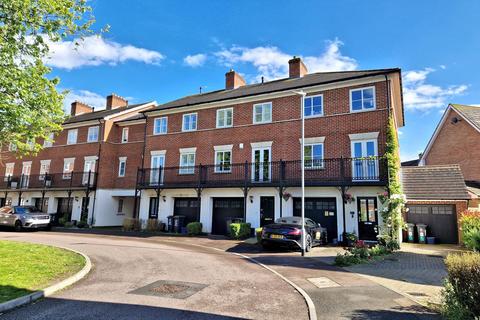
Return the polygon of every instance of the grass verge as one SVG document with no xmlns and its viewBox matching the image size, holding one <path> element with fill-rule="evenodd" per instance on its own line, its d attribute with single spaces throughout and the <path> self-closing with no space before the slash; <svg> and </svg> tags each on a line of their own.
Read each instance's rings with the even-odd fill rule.
<svg viewBox="0 0 480 320">
<path fill-rule="evenodd" d="M 83 256 L 67 250 L 44 245 L 0 240 L 0 303 L 25 295 L 46 287 L 63 279 L 81 270 L 85 264 L 85 260 Z"/>
</svg>

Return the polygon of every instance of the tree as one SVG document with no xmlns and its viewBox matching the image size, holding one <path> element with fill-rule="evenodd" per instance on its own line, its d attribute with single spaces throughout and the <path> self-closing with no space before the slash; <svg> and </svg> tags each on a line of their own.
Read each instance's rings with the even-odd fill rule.
<svg viewBox="0 0 480 320">
<path fill-rule="evenodd" d="M 76 37 L 81 38 L 93 32 L 90 28 L 94 20 L 91 7 L 87 6 L 85 0 L 0 0 L 0 146 L 11 144 L 16 146 L 18 155 L 33 154 L 37 153 L 42 147 L 41 141 L 50 139 L 50 135 L 61 130 L 61 124 L 66 119 L 62 108 L 65 92 L 58 92 L 59 78 L 49 77 L 51 69 L 44 64 L 49 52 L 48 41 L 57 42 L 69 37 Z"/>
</svg>

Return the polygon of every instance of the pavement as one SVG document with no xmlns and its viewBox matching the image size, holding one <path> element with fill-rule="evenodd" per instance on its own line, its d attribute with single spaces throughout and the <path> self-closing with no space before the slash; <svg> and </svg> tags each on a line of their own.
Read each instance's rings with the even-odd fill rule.
<svg viewBox="0 0 480 320">
<path fill-rule="evenodd" d="M 315 248 L 308 257 L 300 257 L 299 252 L 263 252 L 259 247 L 219 237 L 201 237 L 197 238 L 156 236 L 147 234 L 141 235 L 97 230 L 93 232 L 66 232 L 0 233 L 0 238 L 62 245 L 81 251 L 90 256 L 94 264 L 94 269 L 89 277 L 73 287 L 51 298 L 6 314 L 1 319 L 158 319 L 226 319 L 230 317 L 254 319 L 306 319 L 308 315 L 305 301 L 301 295 L 280 278 L 260 266 L 231 253 L 242 253 L 271 268 L 299 286 L 310 296 L 315 305 L 318 319 L 440 319 L 438 315 L 429 311 L 405 295 L 400 294 L 365 276 L 326 263 L 318 256 L 335 255 L 337 248 Z M 163 297 L 136 295 L 128 293 L 159 280 L 171 280 L 191 282 L 207 286 L 184 300 Z"/>
</svg>

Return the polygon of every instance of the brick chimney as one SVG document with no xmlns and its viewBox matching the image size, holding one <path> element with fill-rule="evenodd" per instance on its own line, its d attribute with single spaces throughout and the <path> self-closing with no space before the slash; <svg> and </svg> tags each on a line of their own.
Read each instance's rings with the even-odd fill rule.
<svg viewBox="0 0 480 320">
<path fill-rule="evenodd" d="M 245 85 L 246 83 L 242 76 L 237 73 L 232 69 L 230 69 L 230 71 L 225 74 L 226 86 L 225 86 L 227 90 L 234 89 Z"/>
<path fill-rule="evenodd" d="M 73 101 L 75 102 L 71 103 L 71 114 L 72 116 L 76 116 L 85 113 L 90 113 L 94 111 L 94 108 L 82 102 L 78 101 Z"/>
<path fill-rule="evenodd" d="M 107 96 L 106 101 L 106 109 L 109 110 L 117 108 L 122 107 L 128 106 L 128 101 L 122 97 L 112 93 L 111 95 Z"/>
<path fill-rule="evenodd" d="M 292 78 L 300 78 L 307 74 L 308 72 L 307 68 L 301 59 L 301 58 L 295 56 L 290 60 L 289 61 L 289 77 Z"/>
</svg>

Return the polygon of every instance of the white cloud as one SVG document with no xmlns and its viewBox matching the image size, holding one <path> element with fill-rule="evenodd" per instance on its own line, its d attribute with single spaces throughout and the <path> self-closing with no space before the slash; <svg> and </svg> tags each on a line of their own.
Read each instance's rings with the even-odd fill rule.
<svg viewBox="0 0 480 320">
<path fill-rule="evenodd" d="M 228 49 L 223 49 L 214 53 L 220 63 L 226 66 L 231 67 L 238 63 L 251 63 L 257 70 L 258 74 L 256 78 L 258 79 L 262 76 L 268 79 L 274 79 L 288 76 L 288 61 L 294 55 L 281 51 L 278 47 L 272 46 L 262 46 L 251 48 L 239 46 L 233 46 Z M 325 52 L 318 56 L 303 56 L 302 58 L 307 67 L 309 72 L 330 71 L 343 71 L 356 69 L 358 65 L 355 59 L 342 55 L 340 48 L 343 44 L 340 40 L 336 39 L 333 41 L 327 41 Z"/>
<path fill-rule="evenodd" d="M 97 36 L 90 36 L 80 40 L 53 42 L 45 38 L 50 50 L 49 58 L 45 62 L 50 66 L 69 70 L 86 66 L 96 66 L 104 64 L 115 65 L 130 60 L 142 62 L 149 64 L 157 64 L 166 57 L 159 52 L 129 45 L 125 45 L 112 41 L 106 40 Z M 74 44 L 78 42 L 78 47 Z"/>
<path fill-rule="evenodd" d="M 70 114 L 71 103 L 75 101 L 80 101 L 85 103 L 93 107 L 97 110 L 104 109 L 106 104 L 106 98 L 99 94 L 86 90 L 70 90 L 68 94 L 65 96 L 64 103 L 64 109 L 66 113 Z"/>
<path fill-rule="evenodd" d="M 426 68 L 422 70 L 413 70 L 405 72 L 403 76 L 404 102 L 406 109 L 427 111 L 433 108 L 444 108 L 449 101 L 448 100 L 460 95 L 464 93 L 468 88 L 468 86 L 464 84 L 458 85 L 452 85 L 444 87 L 427 83 L 427 79 L 430 74 L 436 70 L 431 68 Z"/>
<path fill-rule="evenodd" d="M 193 67 L 197 67 L 201 66 L 205 63 L 207 59 L 207 55 L 205 54 L 200 54 L 191 55 L 187 55 L 184 59 L 184 63 L 189 66 Z"/>
</svg>

